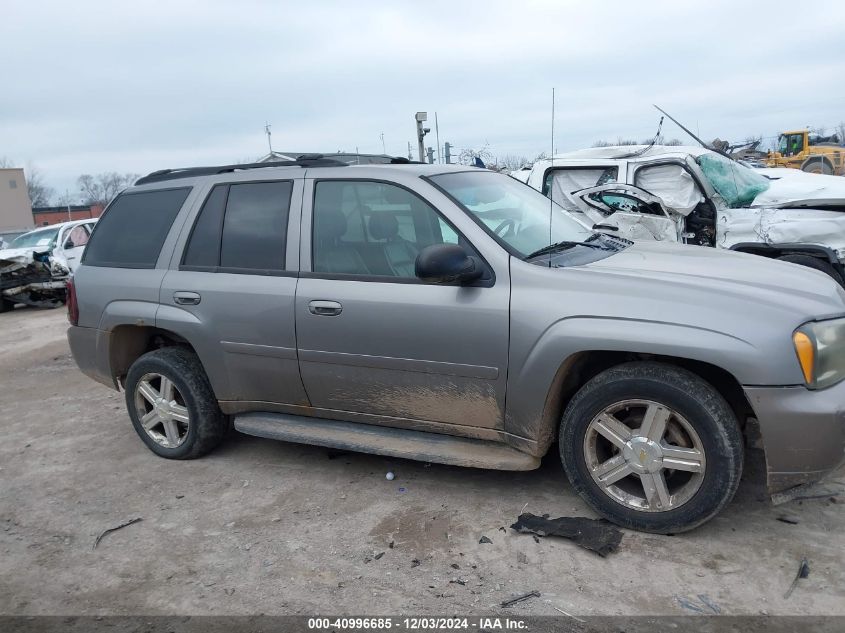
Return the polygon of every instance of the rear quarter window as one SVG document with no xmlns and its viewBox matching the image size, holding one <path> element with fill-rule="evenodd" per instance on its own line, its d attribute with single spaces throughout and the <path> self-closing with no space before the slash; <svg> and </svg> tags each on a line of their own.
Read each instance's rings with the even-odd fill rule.
<svg viewBox="0 0 845 633">
<path fill-rule="evenodd" d="M 84 265 L 132 268 L 154 268 L 162 246 L 175 218 L 192 188 L 182 188 L 121 194 L 109 207 L 96 224 L 82 260 Z"/>
</svg>

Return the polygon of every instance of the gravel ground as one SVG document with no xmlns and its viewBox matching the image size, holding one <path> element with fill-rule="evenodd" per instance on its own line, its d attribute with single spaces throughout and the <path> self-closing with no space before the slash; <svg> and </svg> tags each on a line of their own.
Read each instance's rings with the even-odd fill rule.
<svg viewBox="0 0 845 633">
<path fill-rule="evenodd" d="M 500 601 L 536 589 L 541 595 L 505 611 L 513 615 L 559 615 L 557 608 L 576 615 L 727 613 L 731 614 L 845 614 L 845 498 L 792 501 L 775 509 L 764 496 L 760 452 L 748 452 L 748 471 L 736 499 L 720 516 L 692 533 L 668 537 L 626 531 L 618 552 L 604 559 L 561 539 L 536 539 L 507 529 L 522 510 L 555 516 L 593 516 L 568 485 L 554 453 L 534 472 L 506 473 L 418 463 L 362 454 L 331 455 L 326 449 L 247 437 L 234 432 L 224 445 L 206 458 L 185 463 L 160 459 L 146 449 L 131 428 L 121 395 L 89 380 L 76 369 L 65 341 L 65 311 L 18 308 L 0 318 L 0 615 L 221 614 L 502 614 Z M 784 596 L 804 556 L 812 571 L 787 600 Z M 106 536 L 95 550 L 92 545 L 101 532 L 136 517 L 143 520 Z M 845 472 L 838 471 L 824 489 L 845 492 Z M 794 515 L 797 525 L 777 521 L 782 515 Z M 384 477 L 389 469 L 397 474 L 392 482 Z"/>
</svg>

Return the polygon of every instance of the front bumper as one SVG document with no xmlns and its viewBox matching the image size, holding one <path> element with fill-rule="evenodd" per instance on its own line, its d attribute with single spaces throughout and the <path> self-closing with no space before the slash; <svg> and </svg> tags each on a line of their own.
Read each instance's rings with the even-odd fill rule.
<svg viewBox="0 0 845 633">
<path fill-rule="evenodd" d="M 845 462 L 845 381 L 827 389 L 812 391 L 801 386 L 791 387 L 744 387 L 745 393 L 758 421 L 765 451 L 767 467 L 767 482 L 770 493 L 780 492 L 798 485 L 815 482 Z"/>
</svg>

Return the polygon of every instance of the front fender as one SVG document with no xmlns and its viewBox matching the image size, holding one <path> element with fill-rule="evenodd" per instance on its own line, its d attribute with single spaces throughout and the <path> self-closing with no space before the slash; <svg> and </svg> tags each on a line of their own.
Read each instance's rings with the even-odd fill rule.
<svg viewBox="0 0 845 633">
<path fill-rule="evenodd" d="M 560 386 L 560 371 L 566 372 L 572 359 L 585 352 L 620 352 L 666 356 L 707 363 L 725 370 L 742 383 L 759 381 L 764 371 L 760 369 L 772 361 L 766 354 L 747 341 L 728 334 L 692 326 L 638 319 L 585 316 L 573 316 L 558 320 L 551 324 L 521 357 L 514 353 L 509 373 L 506 419 L 506 431 L 513 435 L 533 440 L 542 453 L 558 420 L 547 418 L 547 408 L 554 398 L 552 391 Z"/>
</svg>

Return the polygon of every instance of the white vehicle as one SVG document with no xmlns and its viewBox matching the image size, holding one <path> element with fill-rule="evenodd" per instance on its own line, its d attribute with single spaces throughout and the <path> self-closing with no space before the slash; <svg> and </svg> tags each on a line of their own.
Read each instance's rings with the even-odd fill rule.
<svg viewBox="0 0 845 633">
<path fill-rule="evenodd" d="M 0 312 L 10 309 L 19 303 L 41 307 L 57 306 L 64 302 L 67 279 L 77 267 L 97 219 L 87 219 L 51 225 L 20 235 L 0 251 Z"/>
<path fill-rule="evenodd" d="M 616 146 L 575 151 L 535 163 L 531 168 L 512 173 L 514 177 L 541 191 L 562 206 L 574 212 L 595 229 L 633 240 L 671 241 L 736 250 L 797 263 L 825 272 L 842 284 L 845 277 L 845 178 L 813 174 L 787 169 L 753 169 L 707 149 L 683 146 Z"/>
</svg>

